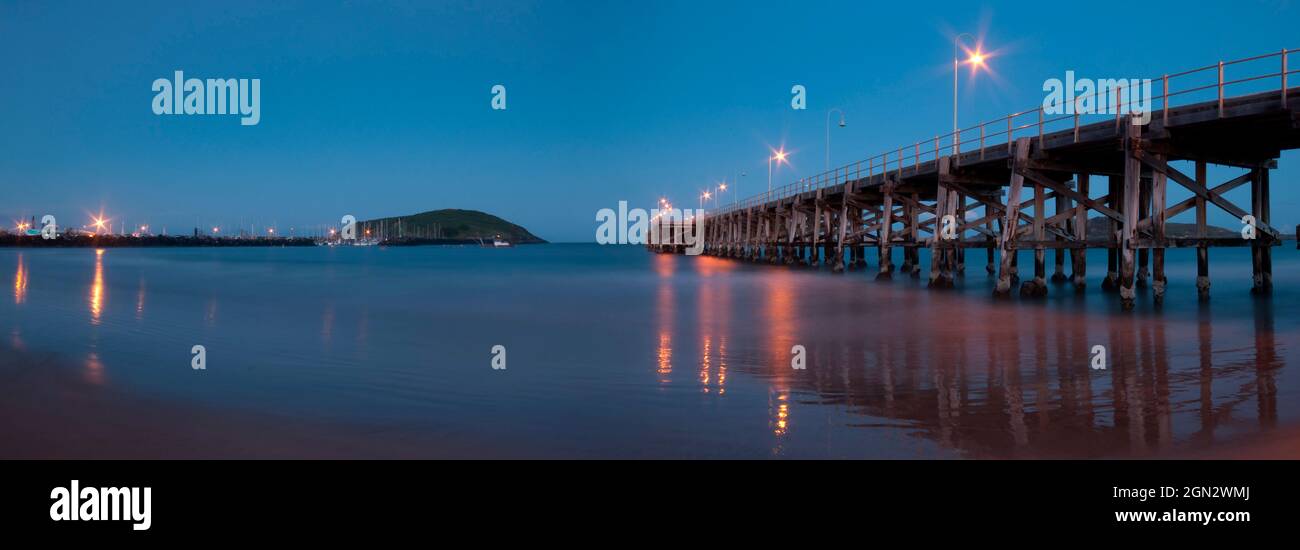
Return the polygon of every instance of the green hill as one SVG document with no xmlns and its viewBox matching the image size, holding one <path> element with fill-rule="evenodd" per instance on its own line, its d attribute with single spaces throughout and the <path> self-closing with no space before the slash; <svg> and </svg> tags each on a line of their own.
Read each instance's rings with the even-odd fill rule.
<svg viewBox="0 0 1300 550">
<path fill-rule="evenodd" d="M 369 229 L 369 236 L 390 239 L 418 239 L 463 240 L 491 239 L 498 235 L 514 244 L 536 244 L 547 242 L 532 234 L 525 228 L 485 212 L 457 209 L 443 209 L 410 215 L 363 221 L 358 223 L 358 237 L 364 237 Z"/>
</svg>

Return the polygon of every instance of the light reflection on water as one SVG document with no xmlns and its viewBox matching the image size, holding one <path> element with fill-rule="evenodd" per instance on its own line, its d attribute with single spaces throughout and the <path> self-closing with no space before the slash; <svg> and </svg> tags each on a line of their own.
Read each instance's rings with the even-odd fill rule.
<svg viewBox="0 0 1300 550">
<path fill-rule="evenodd" d="M 1057 285 L 1045 302 L 989 300 L 992 281 L 973 265 L 954 292 L 928 292 L 920 278 L 875 283 L 867 271 L 840 275 L 720 260 L 648 254 L 638 249 L 562 244 L 499 251 L 451 248 L 344 250 L 301 249 L 71 250 L 0 251 L 0 268 L 14 275 L 14 301 L 0 304 L 0 327 L 26 348 L 59 354 L 81 367 L 83 380 L 142 397 L 211 407 L 287 413 L 328 422 L 402 426 L 410 445 L 448 445 L 447 432 L 481 434 L 526 456 L 1041 457 L 1140 456 L 1221 445 L 1300 420 L 1300 386 L 1285 371 L 1295 359 L 1296 321 L 1274 313 L 1295 307 L 1296 258 L 1278 251 L 1274 298 L 1259 301 L 1248 296 L 1249 265 L 1232 260 L 1236 250 L 1217 251 L 1213 302 L 1195 301 L 1193 255 L 1170 251 L 1170 289 L 1163 311 L 1144 304 L 1126 315 L 1095 281 L 1083 297 Z M 194 343 L 209 347 L 209 367 L 196 384 L 187 353 Z M 509 370 L 491 371 L 488 350 L 499 342 L 509 347 Z M 791 370 L 791 348 L 798 343 L 807 349 L 807 370 Z M 1105 345 L 1108 369 L 1090 369 L 1094 345 Z M 114 305 L 106 298 L 115 291 L 137 294 L 134 303 Z M 90 308 L 89 322 L 72 314 Z"/>
<path fill-rule="evenodd" d="M 14 279 L 14 297 L 15 305 L 21 305 L 25 301 L 27 290 L 28 280 L 28 276 L 22 253 L 20 251 L 16 257 L 16 271 Z"/>
<path fill-rule="evenodd" d="M 88 301 L 92 324 L 97 325 L 100 323 L 100 318 L 103 311 L 105 296 L 103 264 L 104 249 L 97 249 L 95 252 L 95 258 L 94 275 L 89 295 Z"/>
</svg>

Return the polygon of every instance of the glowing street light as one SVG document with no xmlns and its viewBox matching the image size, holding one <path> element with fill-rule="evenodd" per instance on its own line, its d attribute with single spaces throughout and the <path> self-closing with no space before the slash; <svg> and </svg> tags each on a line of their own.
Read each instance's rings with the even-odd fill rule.
<svg viewBox="0 0 1300 550">
<path fill-rule="evenodd" d="M 977 71 L 979 67 L 985 66 L 987 55 L 981 51 L 980 45 L 977 43 L 974 50 L 966 49 L 961 43 L 962 37 L 977 38 L 968 33 L 963 33 L 954 38 L 953 73 L 953 130 L 952 134 L 954 155 L 956 154 L 958 145 L 957 139 L 958 125 L 958 77 L 960 61 L 960 51 L 963 50 L 968 54 L 965 62 L 971 65 L 973 71 Z"/>
<path fill-rule="evenodd" d="M 781 162 L 786 162 L 787 153 L 781 148 L 780 150 L 774 151 L 768 160 L 768 193 L 770 194 L 772 186 L 772 161 L 776 160 L 779 168 Z"/>
</svg>

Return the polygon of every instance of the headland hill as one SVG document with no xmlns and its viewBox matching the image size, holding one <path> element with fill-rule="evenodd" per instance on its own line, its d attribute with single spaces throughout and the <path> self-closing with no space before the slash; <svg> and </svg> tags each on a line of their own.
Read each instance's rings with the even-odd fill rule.
<svg viewBox="0 0 1300 550">
<path fill-rule="evenodd" d="M 459 209 L 442 209 L 410 215 L 359 221 L 354 224 L 355 239 L 347 241 L 343 239 L 345 227 L 341 224 L 312 236 L 282 235 L 270 230 L 263 234 L 254 234 L 250 231 L 235 230 L 235 234 L 223 233 L 220 227 L 203 230 L 197 227 L 188 235 L 149 233 L 146 226 L 133 233 L 116 233 L 99 228 L 60 228 L 47 239 L 34 219 L 30 222 L 20 222 L 11 228 L 0 228 L 0 247 L 72 248 L 77 247 L 109 248 L 116 247 L 276 247 L 360 244 L 388 246 L 437 245 L 473 245 L 491 246 L 495 243 L 522 244 L 542 244 L 547 242 L 521 226 L 485 212 Z"/>
</svg>

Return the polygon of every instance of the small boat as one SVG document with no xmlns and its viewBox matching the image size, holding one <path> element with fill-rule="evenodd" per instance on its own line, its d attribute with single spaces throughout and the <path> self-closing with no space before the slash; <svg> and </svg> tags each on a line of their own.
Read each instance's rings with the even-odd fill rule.
<svg viewBox="0 0 1300 550">
<path fill-rule="evenodd" d="M 491 244 L 486 243 L 482 237 L 477 238 L 480 247 L 487 248 L 505 248 L 514 247 L 511 243 L 501 238 L 501 235 L 497 234 L 492 240 Z"/>
</svg>

